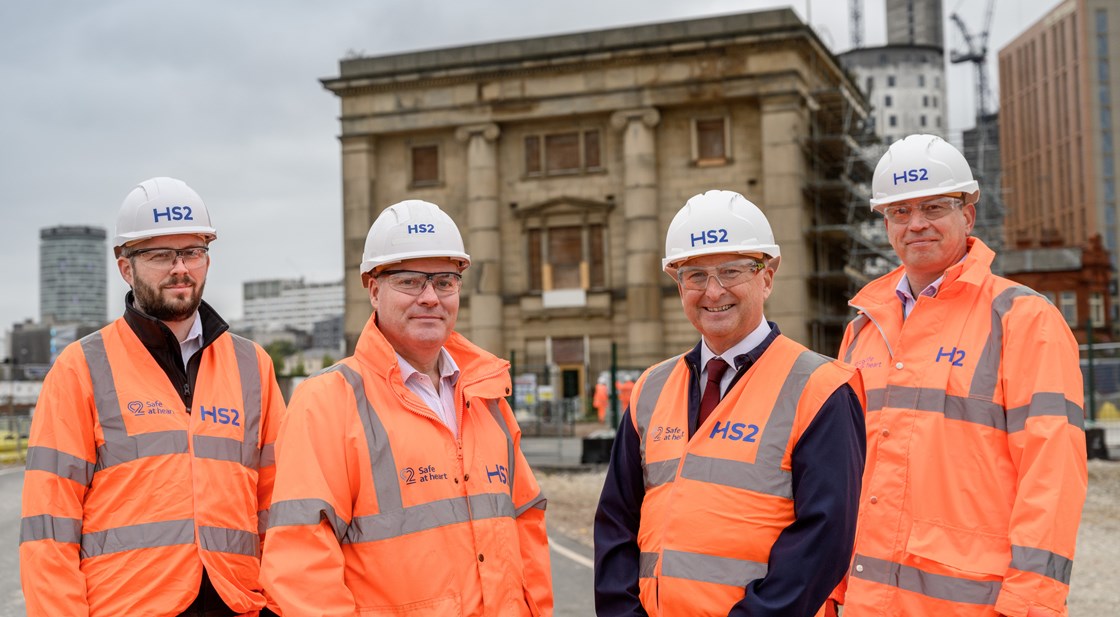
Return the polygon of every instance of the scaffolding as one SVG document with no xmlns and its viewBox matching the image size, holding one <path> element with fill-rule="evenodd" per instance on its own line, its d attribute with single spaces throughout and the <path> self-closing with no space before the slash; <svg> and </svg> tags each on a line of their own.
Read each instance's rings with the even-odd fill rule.
<svg viewBox="0 0 1120 617">
<path fill-rule="evenodd" d="M 808 181 L 804 188 L 806 200 L 812 206 L 812 223 L 806 233 L 813 247 L 814 264 L 810 279 L 814 318 L 810 324 L 812 349 L 831 355 L 838 351 L 845 325 L 852 317 L 846 303 L 862 286 L 896 266 L 899 262 L 887 242 L 881 221 L 874 218 L 868 206 L 869 188 L 874 169 L 868 153 L 873 142 L 877 141 L 868 123 L 869 107 L 865 99 L 845 82 L 819 88 L 813 94 L 813 104 L 810 109 L 810 131 L 802 144 L 808 165 Z"/>
</svg>

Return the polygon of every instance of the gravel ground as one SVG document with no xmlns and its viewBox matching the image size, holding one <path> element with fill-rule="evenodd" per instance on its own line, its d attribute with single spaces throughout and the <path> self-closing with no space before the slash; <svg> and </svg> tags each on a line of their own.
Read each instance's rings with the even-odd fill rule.
<svg viewBox="0 0 1120 617">
<path fill-rule="evenodd" d="M 1093 461 L 1089 461 L 1089 490 L 1080 528 L 1069 602 L 1070 617 L 1114 617 L 1120 613 L 1120 462 Z M 548 515 L 550 527 L 588 546 L 592 547 L 592 528 L 594 511 L 605 476 L 605 471 L 582 473 L 536 473 L 548 499 Z"/>
</svg>

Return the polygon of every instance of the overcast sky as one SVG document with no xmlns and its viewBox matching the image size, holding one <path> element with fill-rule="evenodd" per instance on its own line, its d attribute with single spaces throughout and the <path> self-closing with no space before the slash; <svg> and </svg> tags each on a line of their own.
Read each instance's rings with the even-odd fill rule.
<svg viewBox="0 0 1120 617">
<path fill-rule="evenodd" d="M 338 60 L 350 53 L 374 55 L 792 6 L 836 53 L 850 49 L 847 3 L 840 0 L 763 1 L 577 0 L 527 2 L 523 0 L 335 0 L 323 2 L 284 0 L 96 1 L 29 0 L 0 2 L 0 258 L 5 264 L 0 305 L 0 329 L 9 330 L 13 322 L 38 317 L 38 241 L 40 228 L 62 224 L 104 226 L 112 239 L 116 213 L 125 194 L 142 180 L 159 174 L 182 178 L 203 196 L 218 230 L 205 297 L 229 320 L 241 317 L 241 282 L 250 279 L 303 277 L 310 281 L 338 280 L 342 275 L 338 102 L 317 80 L 338 75 Z M 1058 0 L 998 0 L 990 41 L 991 82 L 998 86 L 995 59 L 997 50 L 1058 4 Z M 949 68 L 951 137 L 972 125 L 972 68 L 960 65 Z M 864 0 L 864 46 L 886 43 L 883 0 Z M 985 0 L 944 0 L 944 13 L 958 11 L 973 30 L 979 29 Z M 126 288 L 109 256 L 109 318 L 120 316 Z M 946 21 L 947 47 L 961 47 L 961 35 Z"/>
</svg>

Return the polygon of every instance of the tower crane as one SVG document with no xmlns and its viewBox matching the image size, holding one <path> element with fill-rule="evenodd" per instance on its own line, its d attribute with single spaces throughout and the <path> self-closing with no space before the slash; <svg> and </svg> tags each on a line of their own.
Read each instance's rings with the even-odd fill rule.
<svg viewBox="0 0 1120 617">
<path fill-rule="evenodd" d="M 849 0 L 850 38 L 853 49 L 862 48 L 863 29 L 862 0 Z"/>
<path fill-rule="evenodd" d="M 963 51 L 952 50 L 950 56 L 951 63 L 973 62 L 975 68 L 976 96 L 976 109 L 977 127 L 980 127 L 981 119 L 988 113 L 988 103 L 990 96 L 989 82 L 986 62 L 991 21 L 993 16 L 995 0 L 988 0 L 987 6 L 982 29 L 973 37 L 960 15 L 955 11 L 951 14 L 950 18 L 961 32 L 967 49 Z"/>
</svg>

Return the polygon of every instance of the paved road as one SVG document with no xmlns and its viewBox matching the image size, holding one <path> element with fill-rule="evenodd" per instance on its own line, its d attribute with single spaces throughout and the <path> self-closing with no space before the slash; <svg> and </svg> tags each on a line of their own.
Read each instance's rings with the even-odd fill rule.
<svg viewBox="0 0 1120 617">
<path fill-rule="evenodd" d="M 23 481 L 22 468 L 0 468 L 0 617 L 27 617 L 19 581 L 18 544 L 20 521 L 20 498 Z M 555 617 L 585 617 L 593 614 L 591 551 L 576 542 L 557 534 L 550 534 L 553 549 L 551 559 L 556 606 Z"/>
<path fill-rule="evenodd" d="M 0 617 L 26 617 L 26 612 L 19 580 L 18 548 L 20 521 L 20 503 L 23 480 L 22 468 L 10 468 L 0 468 Z"/>
</svg>

